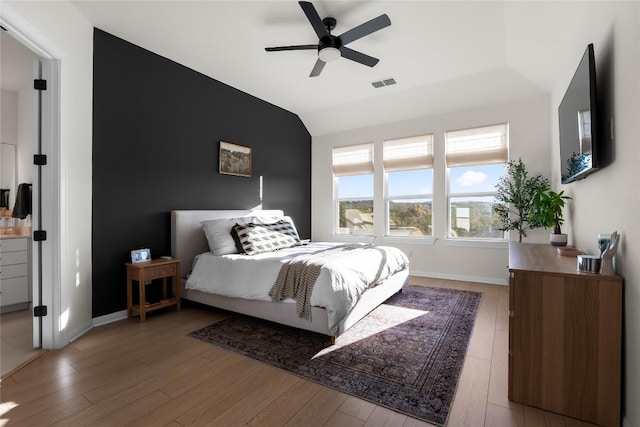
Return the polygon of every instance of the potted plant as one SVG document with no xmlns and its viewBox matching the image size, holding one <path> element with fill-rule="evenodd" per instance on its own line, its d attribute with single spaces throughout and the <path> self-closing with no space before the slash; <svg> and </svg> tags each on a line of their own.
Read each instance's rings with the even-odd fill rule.
<svg viewBox="0 0 640 427">
<path fill-rule="evenodd" d="M 567 246 L 567 235 L 561 232 L 561 226 L 564 222 L 563 213 L 563 209 L 566 204 L 566 201 L 571 199 L 571 197 L 564 195 L 564 190 L 558 193 L 550 190 L 542 190 L 537 193 L 532 200 L 530 215 L 530 219 L 535 226 L 547 228 L 553 228 L 553 232 L 550 236 L 550 243 L 555 246 Z"/>
<path fill-rule="evenodd" d="M 539 227 L 530 221 L 530 212 L 534 196 L 541 191 L 545 191 L 549 189 L 549 183 L 548 179 L 540 174 L 529 176 L 525 166 L 520 158 L 518 161 L 508 161 L 505 175 L 501 177 L 496 185 L 497 193 L 495 197 L 496 201 L 492 206 L 493 213 L 496 213 L 503 226 L 499 229 L 503 231 L 517 230 L 519 234 L 519 242 L 522 242 L 522 237 L 527 237 L 527 230 Z"/>
</svg>

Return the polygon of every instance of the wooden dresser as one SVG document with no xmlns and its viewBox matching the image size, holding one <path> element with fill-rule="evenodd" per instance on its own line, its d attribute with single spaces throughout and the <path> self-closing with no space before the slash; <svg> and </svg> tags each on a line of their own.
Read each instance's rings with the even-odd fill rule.
<svg viewBox="0 0 640 427">
<path fill-rule="evenodd" d="M 508 396 L 510 400 L 604 426 L 620 426 L 622 285 L 622 277 L 577 272 L 575 257 L 564 257 L 556 254 L 556 248 L 546 244 L 527 244 L 511 242 L 509 249 L 509 269 L 510 273 L 509 294 L 509 371 Z"/>
</svg>

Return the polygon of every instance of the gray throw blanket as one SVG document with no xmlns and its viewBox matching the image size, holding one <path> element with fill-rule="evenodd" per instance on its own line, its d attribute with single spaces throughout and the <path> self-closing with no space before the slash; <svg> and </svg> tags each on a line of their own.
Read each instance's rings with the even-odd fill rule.
<svg viewBox="0 0 640 427">
<path fill-rule="evenodd" d="M 297 312 L 298 316 L 311 321 L 311 308 L 310 301 L 313 288 L 324 264 L 338 257 L 342 257 L 346 251 L 350 251 L 374 246 L 370 244 L 345 244 L 310 254 L 306 254 L 298 256 L 283 264 L 280 270 L 275 283 L 269 294 L 273 301 L 280 302 L 286 299 L 291 298 L 295 299 L 297 304 Z"/>
</svg>

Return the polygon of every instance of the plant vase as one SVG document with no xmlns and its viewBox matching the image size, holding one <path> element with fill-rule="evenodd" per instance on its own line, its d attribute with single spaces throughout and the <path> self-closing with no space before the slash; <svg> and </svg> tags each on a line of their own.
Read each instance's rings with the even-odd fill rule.
<svg viewBox="0 0 640 427">
<path fill-rule="evenodd" d="M 572 199 L 569 196 L 565 196 L 563 191 L 558 193 L 548 190 L 543 190 L 536 193 L 531 203 L 530 220 L 535 226 L 547 228 L 552 228 L 553 232 L 550 236 L 550 244 L 553 246 L 567 246 L 567 234 L 562 233 L 561 227 L 564 222 L 563 211 L 566 201 Z"/>
<path fill-rule="evenodd" d="M 566 246 L 568 241 L 568 235 L 564 233 L 551 233 L 550 236 L 550 242 L 552 246 Z"/>
</svg>

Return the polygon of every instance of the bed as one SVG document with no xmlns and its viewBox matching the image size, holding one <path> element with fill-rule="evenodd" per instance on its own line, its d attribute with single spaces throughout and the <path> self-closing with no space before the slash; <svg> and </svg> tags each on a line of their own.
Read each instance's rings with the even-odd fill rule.
<svg viewBox="0 0 640 427">
<path fill-rule="evenodd" d="M 232 279 L 220 272 L 220 265 L 207 263 L 224 262 L 229 263 L 228 259 L 236 259 L 236 263 L 244 258 L 269 258 L 270 253 L 253 256 L 239 255 L 224 255 L 219 257 L 212 254 L 213 250 L 210 233 L 205 234 L 202 225 L 239 218 L 252 218 L 251 222 L 260 222 L 260 218 L 264 218 L 267 222 L 272 218 L 284 218 L 284 213 L 280 210 L 176 210 L 171 212 L 171 243 L 172 257 L 181 260 L 181 294 L 184 299 L 219 308 L 327 335 L 334 340 L 372 310 L 394 294 L 402 290 L 408 279 L 408 262 L 401 268 L 396 268 L 391 275 L 375 286 L 366 288 L 344 315 L 336 319 L 334 310 L 311 304 L 308 317 L 301 317 L 299 305 L 289 300 L 283 302 L 273 301 L 268 298 L 222 295 L 199 289 L 193 289 L 193 282 L 201 281 L 205 274 L 217 275 L 224 278 L 223 282 Z M 276 251 L 278 256 L 287 256 L 297 248 Z M 312 304 L 316 294 L 321 294 L 316 284 L 311 299 Z M 242 277 L 242 268 L 237 272 L 241 281 L 252 281 Z M 311 250 L 307 244 L 301 244 L 300 251 Z M 323 279 L 326 274 L 323 270 L 317 280 Z M 389 250 L 394 248 L 374 247 Z M 254 273 L 250 277 L 262 276 Z"/>
</svg>

